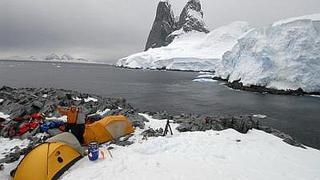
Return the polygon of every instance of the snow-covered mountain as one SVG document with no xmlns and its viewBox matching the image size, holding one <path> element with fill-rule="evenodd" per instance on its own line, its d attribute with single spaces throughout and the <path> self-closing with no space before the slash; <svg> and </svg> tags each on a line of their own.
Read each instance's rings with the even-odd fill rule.
<svg viewBox="0 0 320 180">
<path fill-rule="evenodd" d="M 200 0 L 189 0 L 186 5 L 183 9 L 179 17 L 178 28 L 179 29 L 183 29 L 185 32 L 196 31 L 208 33 L 209 31 L 206 26 L 205 21 L 204 23 L 203 17 L 204 13 L 203 13 L 201 5 Z"/>
<path fill-rule="evenodd" d="M 16 60 L 33 61 L 42 61 L 59 62 L 64 62 L 81 63 L 95 63 L 92 61 L 90 61 L 86 59 L 82 58 L 75 58 L 70 55 L 66 54 L 64 54 L 61 56 L 60 56 L 55 53 L 51 53 L 51 54 L 44 56 L 26 56 L 28 57 L 20 56 L 13 56 L 2 58 L 4 60 Z"/>
<path fill-rule="evenodd" d="M 61 60 L 60 56 L 56 55 L 58 54 L 53 53 L 49 55 L 48 55 L 43 59 L 48 60 Z"/>
<path fill-rule="evenodd" d="M 158 4 L 156 15 L 153 25 L 148 37 L 146 45 L 145 50 L 152 48 L 156 48 L 166 46 L 171 43 L 177 34 L 173 33 L 175 31 L 180 29 L 181 31 L 188 32 L 192 31 L 203 32 L 208 33 L 209 31 L 206 26 L 203 19 L 203 12 L 201 8 L 200 0 L 188 0 L 179 17 L 176 20 L 172 9 L 171 4 L 168 0 L 161 0 Z"/>
<path fill-rule="evenodd" d="M 231 50 L 233 46 L 237 43 L 237 39 L 250 29 L 247 22 L 234 22 L 230 24 L 216 29 L 207 34 L 205 33 L 196 31 L 186 32 L 180 29 L 172 33 L 177 35 L 171 44 L 165 47 L 149 49 L 147 51 L 134 54 L 119 60 L 117 64 L 119 66 L 134 68 L 148 68 L 153 69 L 160 68 L 186 70 L 194 70 L 198 71 L 203 70 L 211 71 L 215 70 L 217 63 L 219 63 L 223 54 L 227 51 Z"/>
<path fill-rule="evenodd" d="M 245 85 L 256 85 L 285 90 L 302 88 L 305 92 L 320 92 L 320 14 L 287 19 L 276 22 L 269 26 L 261 28 L 254 29 L 241 38 L 232 50 L 224 54 L 222 62 L 216 70 L 217 75 L 231 82 L 238 80 Z"/>
<path fill-rule="evenodd" d="M 300 88 L 306 92 L 320 92 L 320 14 L 310 15 L 287 19 L 276 22 L 271 25 L 264 27 L 250 29 L 248 23 L 242 22 L 235 22 L 211 31 L 200 30 L 206 26 L 203 20 L 203 14 L 199 0 L 189 0 L 182 12 L 179 20 L 175 27 L 179 28 L 166 36 L 167 43 L 160 46 L 156 46 L 144 52 L 137 53 L 121 59 L 117 62 L 117 66 L 133 68 L 166 69 L 205 71 L 216 71 L 216 75 L 231 82 L 238 81 L 245 86 L 255 85 L 284 90 L 295 90 Z M 160 1 L 167 4 L 168 13 L 171 7 L 168 1 Z M 191 18 L 193 23 L 188 23 Z M 192 24 L 196 26 L 190 26 L 187 24 Z M 192 27 L 190 31 L 187 27 Z"/>
<path fill-rule="evenodd" d="M 228 25 L 216 29 L 210 32 L 206 26 L 203 17 L 204 14 L 199 0 L 188 0 L 177 21 L 174 19 L 174 15 L 168 0 L 163 0 L 159 2 L 157 10 L 156 18 L 148 38 L 145 52 L 137 53 L 121 59 L 117 62 L 117 66 L 133 68 L 167 69 L 184 70 L 191 70 L 198 71 L 202 70 L 209 71 L 214 71 L 218 62 L 222 59 L 222 55 L 227 51 L 231 50 L 236 43 L 238 38 L 250 29 L 247 22 L 234 22 Z"/>
</svg>

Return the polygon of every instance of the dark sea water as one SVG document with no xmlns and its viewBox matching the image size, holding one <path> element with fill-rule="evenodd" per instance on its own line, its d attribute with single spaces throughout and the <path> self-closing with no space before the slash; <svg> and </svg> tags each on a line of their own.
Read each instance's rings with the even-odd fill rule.
<svg viewBox="0 0 320 180">
<path fill-rule="evenodd" d="M 111 66 L 103 65 L 69 64 L 32 62 L 20 62 L 0 61 L 0 86 L 27 87 L 51 87 L 77 90 L 83 92 L 92 93 L 109 97 L 124 97 L 135 107 L 143 111 L 160 111 L 165 110 L 171 113 L 176 113 L 221 114 L 232 114 L 236 115 L 245 114 L 264 114 L 268 117 L 260 120 L 265 124 L 276 128 L 291 135 L 299 141 L 309 146 L 320 149 L 320 97 L 306 97 L 287 96 L 264 94 L 232 90 L 222 85 L 221 82 L 211 82 L 203 83 L 191 81 L 199 74 L 191 72 L 175 72 L 169 71 L 165 72 L 123 69 L 119 69 Z"/>
</svg>

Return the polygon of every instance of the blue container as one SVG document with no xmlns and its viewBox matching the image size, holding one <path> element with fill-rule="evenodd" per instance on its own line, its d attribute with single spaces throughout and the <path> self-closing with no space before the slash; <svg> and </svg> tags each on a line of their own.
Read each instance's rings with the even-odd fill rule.
<svg viewBox="0 0 320 180">
<path fill-rule="evenodd" d="M 99 157 L 99 146 L 98 142 L 90 142 L 88 146 L 88 156 L 89 160 L 94 161 L 96 161 Z"/>
</svg>

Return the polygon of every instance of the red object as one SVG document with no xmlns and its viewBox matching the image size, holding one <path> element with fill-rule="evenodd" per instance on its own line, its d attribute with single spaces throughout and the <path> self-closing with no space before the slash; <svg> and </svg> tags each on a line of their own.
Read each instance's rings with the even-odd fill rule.
<svg viewBox="0 0 320 180">
<path fill-rule="evenodd" d="M 15 120 L 13 121 L 20 122 L 25 120 L 21 117 L 17 117 L 13 119 Z"/>
<path fill-rule="evenodd" d="M 32 122 L 25 123 L 20 126 L 17 134 L 19 136 L 21 136 L 30 130 L 32 130 L 38 127 L 39 126 L 39 122 L 37 121 L 30 121 Z"/>
<path fill-rule="evenodd" d="M 35 113 L 31 115 L 31 118 L 35 120 L 41 120 L 42 118 L 42 117 L 41 113 Z"/>
</svg>

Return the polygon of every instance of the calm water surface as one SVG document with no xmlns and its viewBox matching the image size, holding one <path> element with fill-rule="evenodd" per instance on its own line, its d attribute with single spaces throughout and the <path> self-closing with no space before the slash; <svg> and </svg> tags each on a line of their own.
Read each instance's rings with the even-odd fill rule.
<svg viewBox="0 0 320 180">
<path fill-rule="evenodd" d="M 120 69 L 104 65 L 68 64 L 52 63 L 28 62 L 16 62 L 0 61 L 0 86 L 6 85 L 16 87 L 51 87 L 77 90 L 83 92 L 92 93 L 109 97 L 124 97 L 135 107 L 143 111 L 160 111 L 165 110 L 171 113 L 225 114 L 262 114 L 267 115 L 267 118 L 262 120 L 266 125 L 270 125 L 288 133 L 304 144 L 320 149 L 320 98 L 316 97 L 300 97 L 273 95 L 231 90 L 220 83 L 222 82 L 201 83 L 192 81 L 199 73 L 181 72 L 167 72 L 136 70 Z"/>
</svg>

